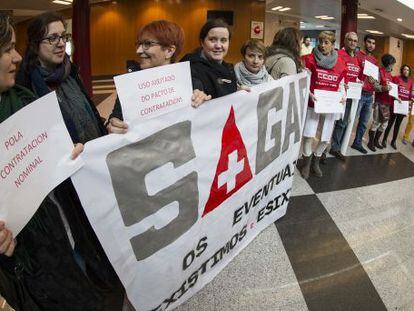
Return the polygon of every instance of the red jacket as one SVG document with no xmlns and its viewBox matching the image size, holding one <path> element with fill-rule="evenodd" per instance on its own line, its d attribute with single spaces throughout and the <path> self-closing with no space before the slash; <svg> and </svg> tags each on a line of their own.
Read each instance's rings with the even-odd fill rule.
<svg viewBox="0 0 414 311">
<path fill-rule="evenodd" d="M 404 81 L 402 76 L 395 76 L 392 81 L 398 85 L 398 93 L 399 97 L 402 101 L 406 101 L 411 100 L 411 98 L 413 83 L 411 79 L 409 77 L 406 83 L 405 81 Z"/>
<path fill-rule="evenodd" d="M 330 69 L 326 69 L 321 67 L 316 64 L 315 58 L 313 54 L 310 54 L 303 57 L 305 67 L 311 71 L 312 75 L 311 74 L 310 91 L 313 93 L 315 89 L 330 91 L 338 91 L 340 82 L 344 79 L 347 84 L 347 70 L 346 66 L 341 57 L 338 57 L 337 62 L 334 67 Z M 314 107 L 314 103 L 309 96 L 309 100 L 308 107 Z"/>
<path fill-rule="evenodd" d="M 375 95 L 376 102 L 378 102 L 392 106 L 393 106 L 394 98 L 390 96 L 388 91 L 383 91 L 379 92 L 376 92 Z M 379 78 L 381 86 L 387 86 L 388 82 L 393 82 L 393 78 L 390 72 L 387 72 L 384 67 L 383 67 L 379 69 L 379 74 L 380 78 Z"/>
<path fill-rule="evenodd" d="M 374 85 L 369 82 L 369 77 L 363 74 L 364 64 L 365 66 L 365 60 L 367 60 L 375 65 L 378 65 L 377 59 L 372 55 L 367 55 L 366 52 L 365 52 L 361 50 L 356 53 L 357 58 L 359 62 L 359 64 L 362 70 L 361 70 L 359 79 L 364 82 L 362 90 L 368 92 L 373 93 L 375 90 Z"/>
<path fill-rule="evenodd" d="M 359 78 L 361 71 L 362 73 L 362 67 L 361 69 L 360 63 L 356 55 L 353 57 L 349 55 L 345 49 L 340 49 L 342 50 L 338 50 L 338 54 L 342 59 L 346 65 L 347 67 L 347 73 L 348 81 L 351 82 L 356 82 L 357 78 Z"/>
</svg>

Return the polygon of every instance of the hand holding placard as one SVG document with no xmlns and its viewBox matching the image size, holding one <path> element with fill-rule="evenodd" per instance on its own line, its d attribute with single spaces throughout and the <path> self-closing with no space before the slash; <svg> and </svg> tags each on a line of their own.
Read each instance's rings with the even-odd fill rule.
<svg viewBox="0 0 414 311">
<path fill-rule="evenodd" d="M 379 70 L 378 66 L 375 65 L 367 60 L 365 60 L 363 74 L 374 79 L 378 81 L 379 79 Z"/>
</svg>

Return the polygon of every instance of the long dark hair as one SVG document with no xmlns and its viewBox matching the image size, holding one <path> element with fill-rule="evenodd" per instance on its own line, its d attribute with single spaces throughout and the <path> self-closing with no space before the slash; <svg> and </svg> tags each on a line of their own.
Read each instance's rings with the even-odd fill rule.
<svg viewBox="0 0 414 311">
<path fill-rule="evenodd" d="M 287 27 L 278 31 L 275 35 L 271 47 L 274 48 L 281 48 L 286 50 L 291 53 L 298 68 L 297 69 L 299 70 L 303 68 L 302 62 L 300 56 L 300 52 L 302 36 L 301 32 L 295 28 L 291 27 Z"/>
<path fill-rule="evenodd" d="M 411 70 L 412 72 L 411 67 L 407 64 L 403 64 L 400 68 L 400 73 L 402 77 L 403 75 L 403 71 L 405 67 L 407 67 L 409 71 L 409 73 L 408 77 L 412 76 L 411 75 Z"/>
<path fill-rule="evenodd" d="M 28 26 L 27 31 L 27 47 L 24 58 L 24 63 L 26 74 L 28 74 L 35 65 L 39 63 L 38 58 L 39 45 L 42 40 L 46 35 L 48 31 L 48 25 L 51 23 L 60 21 L 66 27 L 63 17 L 56 13 L 52 12 L 46 12 L 39 15 L 32 19 Z"/>
</svg>

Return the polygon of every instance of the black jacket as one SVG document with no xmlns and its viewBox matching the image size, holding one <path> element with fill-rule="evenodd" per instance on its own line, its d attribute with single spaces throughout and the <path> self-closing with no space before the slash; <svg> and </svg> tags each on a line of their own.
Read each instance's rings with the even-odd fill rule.
<svg viewBox="0 0 414 311">
<path fill-rule="evenodd" d="M 101 136 L 106 135 L 107 131 L 104 125 L 103 120 L 100 115 L 96 107 L 85 88 L 81 80 L 78 67 L 75 64 L 71 63 L 71 68 L 70 75 L 77 83 L 82 92 L 86 97 L 91 108 L 99 125 L 100 132 Z M 24 87 L 30 90 L 35 93 L 32 82 L 31 83 L 30 77 L 27 71 L 27 65 L 24 61 L 21 65 L 16 77 L 16 84 Z"/>
<path fill-rule="evenodd" d="M 233 93 L 237 91 L 237 80 L 234 71 L 233 65 L 225 62 L 219 63 L 211 61 L 201 57 L 199 52 L 185 55 L 181 61 L 190 61 L 191 72 L 193 87 L 193 89 L 198 89 L 215 98 L 216 98 Z"/>
<path fill-rule="evenodd" d="M 72 248 L 58 208 L 54 202 L 48 197 L 43 201 L 35 214 L 17 237 L 17 246 L 12 257 L 0 256 L 0 292 L 14 309 L 18 311 L 47 311 L 51 310 L 74 311 L 98 311 L 105 310 L 105 300 L 112 299 L 113 306 L 118 303 L 120 311 L 124 295 L 122 286 L 103 250 L 87 218 L 71 180 L 67 179 L 53 190 L 56 199 L 69 224 L 75 245 L 75 252 Z M 73 65 L 71 74 L 76 80 L 96 113 L 96 117 L 101 125 L 102 135 L 106 132 L 96 109 L 80 81 L 77 69 Z M 78 254 L 83 259 L 86 269 L 86 276 L 75 259 Z M 27 79 L 22 81 L 31 89 L 31 82 Z"/>
</svg>

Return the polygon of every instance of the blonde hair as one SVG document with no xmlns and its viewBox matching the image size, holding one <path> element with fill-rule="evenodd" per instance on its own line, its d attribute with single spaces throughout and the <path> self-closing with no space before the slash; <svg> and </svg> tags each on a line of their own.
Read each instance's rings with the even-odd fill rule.
<svg viewBox="0 0 414 311">
<path fill-rule="evenodd" d="M 331 43 L 335 43 L 336 39 L 335 38 L 335 33 L 331 31 L 324 31 L 320 32 L 318 37 L 319 41 L 326 39 L 330 41 Z"/>
</svg>

